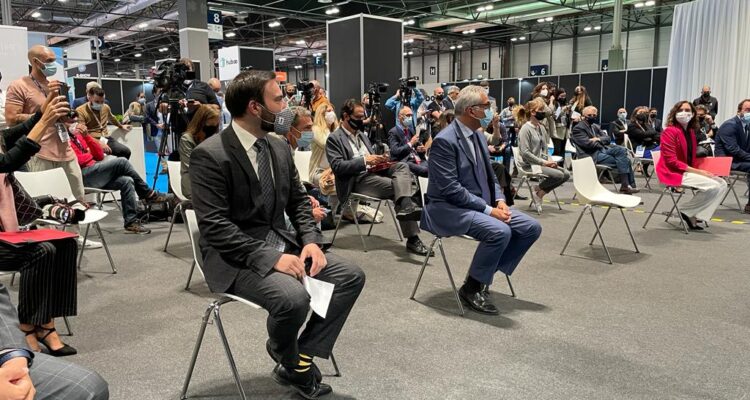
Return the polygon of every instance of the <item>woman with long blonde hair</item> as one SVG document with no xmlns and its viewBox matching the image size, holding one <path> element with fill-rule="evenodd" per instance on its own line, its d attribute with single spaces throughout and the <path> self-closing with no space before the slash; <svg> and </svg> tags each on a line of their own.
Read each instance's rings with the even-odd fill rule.
<svg viewBox="0 0 750 400">
<path fill-rule="evenodd" d="M 311 146 L 312 151 L 309 168 L 310 172 L 310 180 L 315 186 L 319 186 L 320 177 L 324 171 L 330 167 L 326 155 L 326 142 L 330 134 L 340 127 L 332 105 L 326 103 L 318 106 L 315 111 L 315 115 L 313 123 L 313 140 Z"/>
</svg>

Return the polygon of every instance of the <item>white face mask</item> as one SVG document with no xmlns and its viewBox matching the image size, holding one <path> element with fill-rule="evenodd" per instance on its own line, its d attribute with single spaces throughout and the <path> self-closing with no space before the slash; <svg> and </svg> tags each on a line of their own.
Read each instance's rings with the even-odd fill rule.
<svg viewBox="0 0 750 400">
<path fill-rule="evenodd" d="M 679 123 L 684 127 L 688 124 L 693 117 L 693 113 L 686 111 L 682 111 L 677 113 L 676 114 L 676 118 Z"/>
<path fill-rule="evenodd" d="M 330 112 L 326 112 L 325 116 L 325 120 L 328 125 L 332 125 L 336 120 L 336 116 L 334 112 L 332 111 L 328 111 Z"/>
<path fill-rule="evenodd" d="M 540 91 L 540 95 L 543 97 L 547 97 L 548 93 L 548 90 L 546 89 L 544 89 Z"/>
</svg>

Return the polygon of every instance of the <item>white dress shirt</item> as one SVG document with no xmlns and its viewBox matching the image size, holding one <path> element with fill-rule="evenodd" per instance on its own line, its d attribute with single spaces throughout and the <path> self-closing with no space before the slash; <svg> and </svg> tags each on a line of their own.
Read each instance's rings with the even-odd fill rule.
<svg viewBox="0 0 750 400">
<path fill-rule="evenodd" d="M 258 162 L 257 160 L 258 152 L 254 145 L 257 140 L 256 136 L 243 128 L 233 120 L 231 125 L 245 151 L 252 166 L 257 176 L 258 168 Z M 269 161 L 271 164 L 271 169 L 272 179 L 274 179 L 274 171 L 273 160 L 269 153 Z M 270 135 L 267 134 L 266 140 L 271 141 Z M 268 151 L 271 152 L 270 142 L 268 145 Z"/>
</svg>

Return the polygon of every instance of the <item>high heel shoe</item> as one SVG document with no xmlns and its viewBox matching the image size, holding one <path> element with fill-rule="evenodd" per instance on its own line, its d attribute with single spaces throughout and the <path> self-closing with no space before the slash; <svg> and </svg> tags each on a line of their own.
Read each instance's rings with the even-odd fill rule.
<svg viewBox="0 0 750 400">
<path fill-rule="evenodd" d="M 30 336 L 34 335 L 35 339 L 36 338 L 35 333 L 36 335 L 36 328 L 33 328 L 30 330 L 19 329 L 26 335 L 24 336 Z M 33 352 L 39 352 L 42 350 L 41 349 L 38 344 L 38 338 L 37 340 L 37 349 L 32 348 L 32 347 L 30 344 L 29 346 Z M 28 340 L 27 343 L 28 345 Z"/>
<path fill-rule="evenodd" d="M 42 343 L 46 346 L 50 355 L 56 357 L 63 357 L 77 354 L 77 350 L 74 348 L 64 343 L 62 348 L 56 349 L 52 349 L 51 345 L 45 340 L 51 333 L 56 332 L 56 328 L 45 328 L 41 326 L 37 328 L 37 333 L 40 331 L 48 331 L 41 338 L 37 336 L 37 340 Z"/>
<path fill-rule="evenodd" d="M 684 213 L 680 213 L 680 215 L 684 222 L 686 223 L 690 230 L 702 231 L 704 229 L 703 228 L 693 223 L 691 219 L 686 215 Z"/>
</svg>

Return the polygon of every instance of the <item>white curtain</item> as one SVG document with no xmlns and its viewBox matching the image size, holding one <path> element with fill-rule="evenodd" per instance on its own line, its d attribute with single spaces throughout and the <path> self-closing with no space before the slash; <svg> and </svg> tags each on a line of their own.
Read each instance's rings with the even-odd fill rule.
<svg viewBox="0 0 750 400">
<path fill-rule="evenodd" d="M 692 100 L 699 97 L 702 85 L 711 86 L 712 94 L 718 101 L 717 125 L 736 114 L 736 107 L 740 100 L 750 97 L 750 0 L 697 0 L 675 7 L 671 37 L 664 107 L 664 118 L 674 104 L 681 100 Z"/>
</svg>

